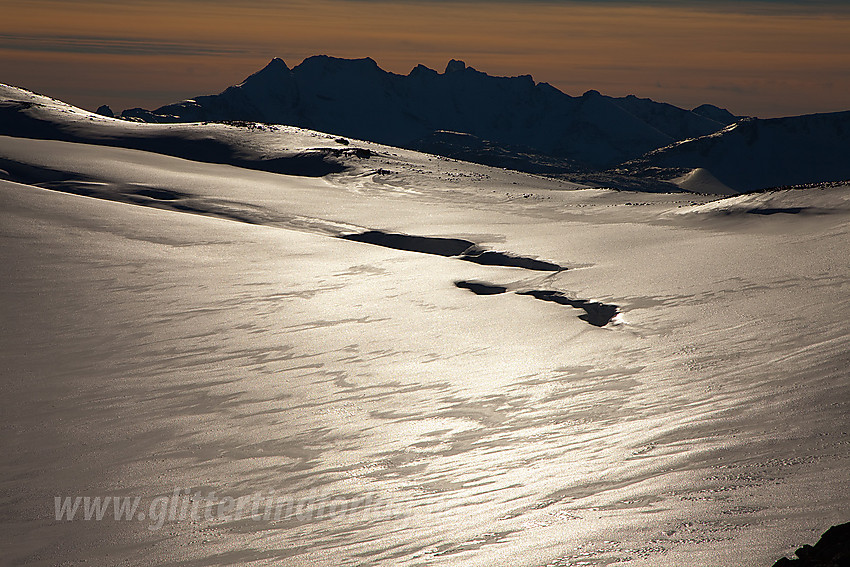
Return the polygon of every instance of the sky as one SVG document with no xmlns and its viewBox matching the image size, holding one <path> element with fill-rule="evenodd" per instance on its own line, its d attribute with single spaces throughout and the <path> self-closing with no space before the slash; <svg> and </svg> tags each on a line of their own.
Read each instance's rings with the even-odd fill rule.
<svg viewBox="0 0 850 567">
<path fill-rule="evenodd" d="M 140 0 L 0 0 L 0 81 L 40 92 L 91 110 L 107 103 L 116 111 L 132 107 L 152 108 L 201 94 L 217 93 L 260 69 L 273 57 L 281 57 L 292 67 L 310 55 L 323 54 L 340 57 L 372 57 L 387 71 L 405 74 L 420 63 L 441 71 L 453 57 L 491 75 L 530 75 L 576 97 L 591 88 L 612 96 L 636 95 L 689 108 L 710 102 L 736 114 L 767 117 L 850 110 L 850 0 L 808 0 L 665 0 L 431 1 L 315 0 L 308 1 Z"/>
</svg>

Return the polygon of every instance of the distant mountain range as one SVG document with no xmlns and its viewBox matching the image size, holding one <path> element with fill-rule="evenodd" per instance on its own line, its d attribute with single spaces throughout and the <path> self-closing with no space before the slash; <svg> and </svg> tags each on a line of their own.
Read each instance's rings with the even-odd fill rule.
<svg viewBox="0 0 850 567">
<path fill-rule="evenodd" d="M 543 173 L 594 171 L 609 168 L 681 140 L 711 134 L 736 121 L 737 117 L 718 107 L 706 105 L 690 110 L 635 97 L 612 98 L 591 90 L 578 97 L 569 96 L 547 83 L 535 83 L 531 76 L 493 77 L 452 59 L 442 74 L 419 64 L 406 76 L 383 71 L 373 59 L 343 59 L 314 55 L 291 69 L 278 57 L 241 83 L 215 95 L 200 96 L 153 110 L 133 109 L 124 111 L 121 117 L 149 122 L 250 121 L 286 124 L 498 166 Z"/>
<path fill-rule="evenodd" d="M 299 175 L 323 175 L 346 168 L 339 157 L 364 150 L 341 136 L 522 171 L 559 176 L 580 184 L 638 191 L 678 191 L 730 194 L 784 186 L 850 181 L 850 111 L 770 119 L 740 118 L 709 104 L 689 110 L 632 96 L 612 98 L 591 90 L 574 98 L 545 83 L 535 83 L 530 76 L 492 77 L 453 59 L 442 74 L 420 65 L 404 76 L 383 71 L 372 59 L 350 60 L 315 55 L 291 70 L 281 59 L 273 59 L 265 68 L 217 95 L 205 95 L 152 110 L 130 109 L 120 114 L 124 120 L 100 122 L 48 102 L 15 87 L 0 85 L 0 135 L 57 139 L 130 147 L 188 158 Z M 207 122 L 235 122 L 263 130 L 255 122 L 282 124 L 321 132 L 340 147 L 332 149 L 270 147 L 262 156 L 234 148 L 228 138 L 212 139 L 203 131 L 187 127 L 175 133 L 169 123 Z M 97 112 L 111 116 L 113 111 L 104 106 Z"/>
</svg>

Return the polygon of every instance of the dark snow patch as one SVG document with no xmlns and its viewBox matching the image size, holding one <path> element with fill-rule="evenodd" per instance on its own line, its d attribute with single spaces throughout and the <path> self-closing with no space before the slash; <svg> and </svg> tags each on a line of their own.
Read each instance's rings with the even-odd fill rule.
<svg viewBox="0 0 850 567">
<path fill-rule="evenodd" d="M 462 289 L 466 289 L 478 295 L 496 295 L 505 293 L 508 289 L 506 287 L 502 286 L 493 285 L 481 282 L 473 281 L 455 281 L 455 286 Z"/>
<path fill-rule="evenodd" d="M 570 299 L 561 292 L 546 290 L 528 290 L 526 291 L 516 291 L 517 295 L 530 296 L 545 301 L 549 301 L 585 311 L 579 318 L 594 326 L 603 327 L 612 321 L 620 313 L 619 306 L 580 299 Z M 507 287 L 476 281 L 456 281 L 455 286 L 462 289 L 466 289 L 478 295 L 498 295 L 507 292 Z"/>
<path fill-rule="evenodd" d="M 476 246 L 473 242 L 467 240 L 452 238 L 418 236 L 374 230 L 342 236 L 343 239 L 372 244 L 389 248 L 408 251 L 445 256 L 458 256 L 463 254 L 468 250 Z"/>
<path fill-rule="evenodd" d="M 585 311 L 584 315 L 579 316 L 579 318 L 597 327 L 603 327 L 612 321 L 619 313 L 619 307 L 612 304 L 606 304 L 592 301 L 577 299 L 570 299 L 560 292 L 544 290 L 531 290 L 529 291 L 517 292 L 518 295 L 529 295 L 537 299 L 545 301 L 549 301 L 564 305 L 577 309 L 581 309 Z"/>
<path fill-rule="evenodd" d="M 810 207 L 782 207 L 780 208 L 756 208 L 746 211 L 748 214 L 766 215 L 781 214 L 798 214 L 809 211 Z"/>
<path fill-rule="evenodd" d="M 451 257 L 483 265 L 507 267 L 515 267 L 538 271 L 560 271 L 568 269 L 554 263 L 504 252 L 483 250 L 476 244 L 469 240 L 453 238 L 420 236 L 374 230 L 361 233 L 342 235 L 344 239 L 372 244 L 394 249 Z"/>
<path fill-rule="evenodd" d="M 493 251 L 484 251 L 479 253 L 470 253 L 460 256 L 463 260 L 483 265 L 511 267 L 517 267 L 531 270 L 542 271 L 561 271 L 567 269 L 553 263 L 520 256 L 516 256 L 508 253 Z"/>
</svg>

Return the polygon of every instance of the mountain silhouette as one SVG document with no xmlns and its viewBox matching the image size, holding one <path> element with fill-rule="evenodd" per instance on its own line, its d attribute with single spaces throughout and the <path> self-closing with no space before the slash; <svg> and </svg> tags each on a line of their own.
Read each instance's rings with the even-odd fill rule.
<svg viewBox="0 0 850 567">
<path fill-rule="evenodd" d="M 373 59 L 342 59 L 322 55 L 310 57 L 292 69 L 278 57 L 242 82 L 217 94 L 197 97 L 153 110 L 133 109 L 123 111 L 122 117 L 149 122 L 248 121 L 285 124 L 495 165 L 538 172 L 562 172 L 606 169 L 682 139 L 699 137 L 720 130 L 737 119 L 729 112 L 707 104 L 691 110 L 632 96 L 615 99 L 591 90 L 576 98 L 546 83 L 536 83 L 531 76 L 495 77 L 479 71 L 458 60 L 451 60 L 442 74 L 420 64 L 405 76 L 384 71 Z"/>
</svg>

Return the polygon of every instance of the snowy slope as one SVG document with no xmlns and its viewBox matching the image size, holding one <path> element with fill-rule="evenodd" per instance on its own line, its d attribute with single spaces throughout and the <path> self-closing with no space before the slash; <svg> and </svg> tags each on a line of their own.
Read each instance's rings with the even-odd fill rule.
<svg viewBox="0 0 850 567">
<path fill-rule="evenodd" d="M 240 166 L 282 173 L 318 176 L 353 168 L 371 151 L 335 136 L 298 128 L 247 123 L 223 124 L 208 124 L 203 127 L 179 125 L 160 125 L 142 124 L 106 117 L 77 108 L 52 98 L 9 85 L 0 84 L 0 134 L 4 135 L 75 141 L 139 149 L 196 160 L 217 163 L 228 163 Z"/>
<path fill-rule="evenodd" d="M 316 177 L 337 173 L 347 183 L 359 186 L 378 185 L 383 188 L 416 186 L 420 191 L 432 188 L 442 190 L 447 186 L 463 191 L 462 185 L 486 184 L 492 191 L 515 193 L 517 184 L 558 190 L 582 186 L 568 181 L 546 179 L 516 172 L 440 158 L 425 154 L 296 127 L 249 122 L 189 124 L 158 124 L 134 122 L 102 116 L 67 104 L 61 101 L 12 86 L 0 84 L 0 135 L 58 140 L 142 150 L 198 161 L 233 165 L 239 167 L 289 175 Z"/>
<path fill-rule="evenodd" d="M 673 177 L 699 168 L 724 185 L 738 192 L 782 186 L 845 180 L 850 179 L 850 111 L 771 119 L 745 119 L 714 134 L 678 143 L 652 152 L 623 166 L 624 172 L 640 175 L 649 171 L 657 175 L 657 168 L 670 169 L 669 176 Z"/>
<path fill-rule="evenodd" d="M 374 150 L 371 158 L 344 157 L 342 172 L 309 177 L 174 157 L 160 136 L 219 140 L 236 156 L 284 155 L 300 148 L 346 146 L 332 137 L 295 128 L 273 131 L 219 124 L 134 124 L 97 117 L 36 95 L 23 110 L 17 93 L 5 105 L 51 126 L 39 136 L 0 136 L 0 321 L 0 412 L 3 416 L 0 471 L 3 558 L 13 564 L 336 566 L 367 563 L 378 567 L 615 564 L 643 567 L 765 565 L 846 518 L 850 480 L 848 425 L 850 187 L 828 187 L 717 200 L 703 195 L 627 193 L 596 189 L 354 141 L 349 146 Z M 138 496 L 143 514 L 124 520 L 55 520 L 54 497 L 59 496 Z M 154 504 L 175 495 L 201 507 L 200 517 L 175 517 L 157 526 Z M 227 504 L 258 497 L 259 513 L 235 517 Z M 270 497 L 294 504 L 279 517 L 264 517 Z M 158 152 L 132 148 L 143 137 Z M 50 130 L 79 140 L 45 139 Z"/>
<path fill-rule="evenodd" d="M 444 130 L 471 134 L 495 144 L 519 147 L 539 154 L 572 160 L 587 168 L 608 167 L 683 138 L 703 135 L 720 129 L 731 121 L 723 112 L 694 112 L 636 97 L 616 99 L 591 91 L 578 98 L 569 96 L 545 83 L 535 83 L 531 77 L 492 77 L 453 59 L 442 74 L 419 64 L 407 76 L 384 72 L 371 58 L 351 60 L 314 55 L 291 70 L 281 59 L 273 59 L 265 68 L 218 95 L 201 96 L 149 112 L 139 109 L 124 111 L 123 116 L 155 121 L 249 120 L 294 125 L 404 147 L 412 147 L 436 131 Z"/>
</svg>

